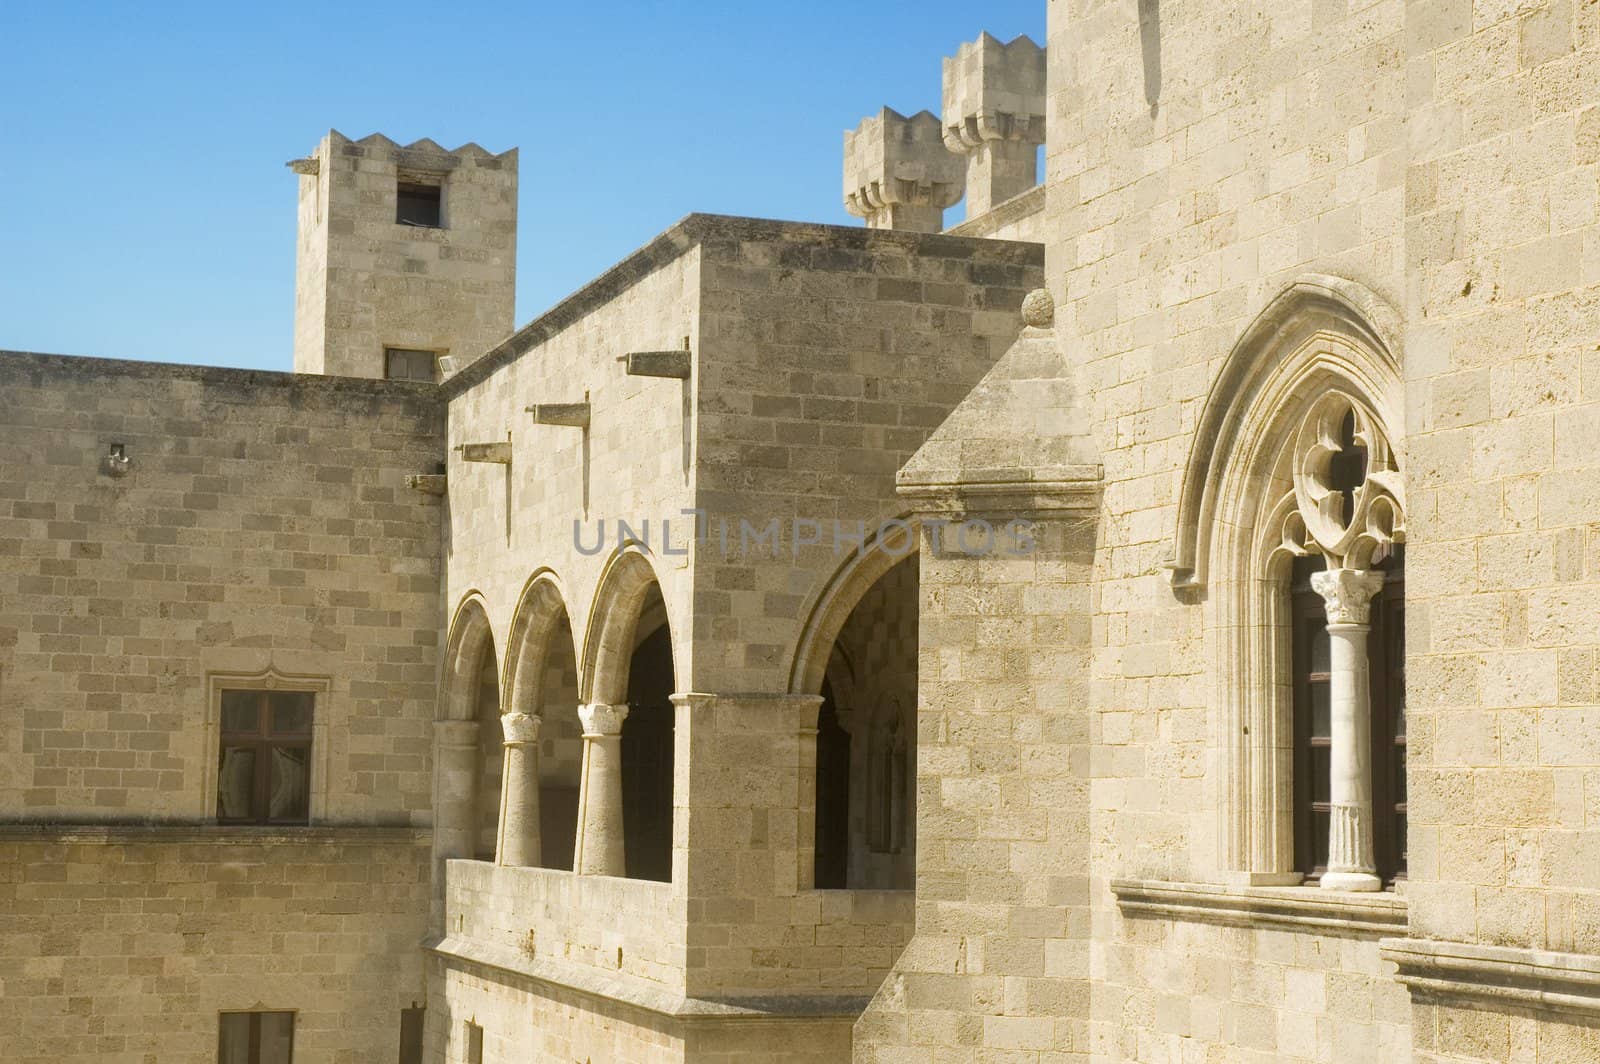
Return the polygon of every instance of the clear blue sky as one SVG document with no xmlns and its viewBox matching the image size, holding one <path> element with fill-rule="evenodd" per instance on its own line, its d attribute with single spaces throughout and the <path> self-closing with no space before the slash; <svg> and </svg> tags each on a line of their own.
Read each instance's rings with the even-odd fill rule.
<svg viewBox="0 0 1600 1064">
<path fill-rule="evenodd" d="M 379 131 L 403 143 L 426 135 L 451 148 L 470 139 L 493 151 L 520 147 L 520 226 L 516 320 L 526 322 L 691 210 L 854 224 L 841 205 L 841 132 L 884 104 L 906 113 L 940 107 L 940 57 L 985 28 L 1005 39 L 1024 32 L 1043 44 L 1046 0 L 762 3 L 717 2 L 200 4 L 6 0 L 0 4 L 0 201 L 8 206 L 0 237 L 0 348 L 280 369 L 291 365 L 296 179 L 282 164 L 311 150 L 330 126 L 354 138 Z"/>
</svg>

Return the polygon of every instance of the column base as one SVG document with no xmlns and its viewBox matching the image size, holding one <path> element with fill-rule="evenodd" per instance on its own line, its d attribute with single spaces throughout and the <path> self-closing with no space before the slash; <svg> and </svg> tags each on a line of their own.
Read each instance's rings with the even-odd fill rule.
<svg viewBox="0 0 1600 1064">
<path fill-rule="evenodd" d="M 1327 872 L 1321 877 L 1320 886 L 1324 889 L 1351 892 L 1376 892 L 1382 890 L 1382 882 L 1376 875 L 1362 872 Z"/>
</svg>

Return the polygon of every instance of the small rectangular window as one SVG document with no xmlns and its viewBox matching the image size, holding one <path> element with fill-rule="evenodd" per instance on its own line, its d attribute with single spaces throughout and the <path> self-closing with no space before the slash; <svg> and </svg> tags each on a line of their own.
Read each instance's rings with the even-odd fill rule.
<svg viewBox="0 0 1600 1064">
<path fill-rule="evenodd" d="M 385 369 L 387 379 L 396 380 L 431 382 L 436 380 L 438 355 L 434 351 L 393 348 L 385 348 Z"/>
<path fill-rule="evenodd" d="M 223 690 L 222 696 L 217 808 L 219 823 L 308 824 L 309 814 L 312 726 L 315 695 L 306 691 Z"/>
<path fill-rule="evenodd" d="M 218 1064 L 292 1064 L 294 1013 L 287 1011 L 264 1012 L 223 1012 L 219 1018 Z"/>
<path fill-rule="evenodd" d="M 474 1022 L 466 1021 L 465 1029 L 466 1052 L 465 1056 L 466 1064 L 483 1064 L 483 1028 Z"/>
<path fill-rule="evenodd" d="M 442 228 L 442 185 L 429 184 L 401 181 L 397 183 L 396 224 L 435 228 Z"/>
</svg>

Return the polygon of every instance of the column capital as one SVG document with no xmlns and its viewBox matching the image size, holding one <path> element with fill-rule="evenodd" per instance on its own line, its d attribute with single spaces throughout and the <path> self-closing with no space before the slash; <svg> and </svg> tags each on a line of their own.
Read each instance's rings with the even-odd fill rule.
<svg viewBox="0 0 1600 1064">
<path fill-rule="evenodd" d="M 1330 569 L 1312 574 L 1311 587 L 1324 599 L 1329 625 L 1368 625 L 1371 600 L 1383 586 L 1385 578 L 1382 573 L 1366 570 L 1344 569 Z"/>
<path fill-rule="evenodd" d="M 577 710 L 584 737 L 601 736 L 616 736 L 620 735 L 630 707 L 626 704 L 589 703 L 580 705 Z"/>
<path fill-rule="evenodd" d="M 540 716 L 519 712 L 512 712 L 501 715 L 503 742 L 504 746 L 526 745 L 537 741 L 542 721 Z"/>
</svg>

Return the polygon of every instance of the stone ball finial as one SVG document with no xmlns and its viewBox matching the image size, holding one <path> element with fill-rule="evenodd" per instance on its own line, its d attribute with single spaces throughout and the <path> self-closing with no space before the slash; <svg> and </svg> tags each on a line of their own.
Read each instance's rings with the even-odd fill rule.
<svg viewBox="0 0 1600 1064">
<path fill-rule="evenodd" d="M 1029 292 L 1022 302 L 1021 313 L 1025 325 L 1038 328 L 1046 328 L 1052 326 L 1055 310 L 1055 301 L 1048 289 L 1040 288 Z"/>
</svg>

